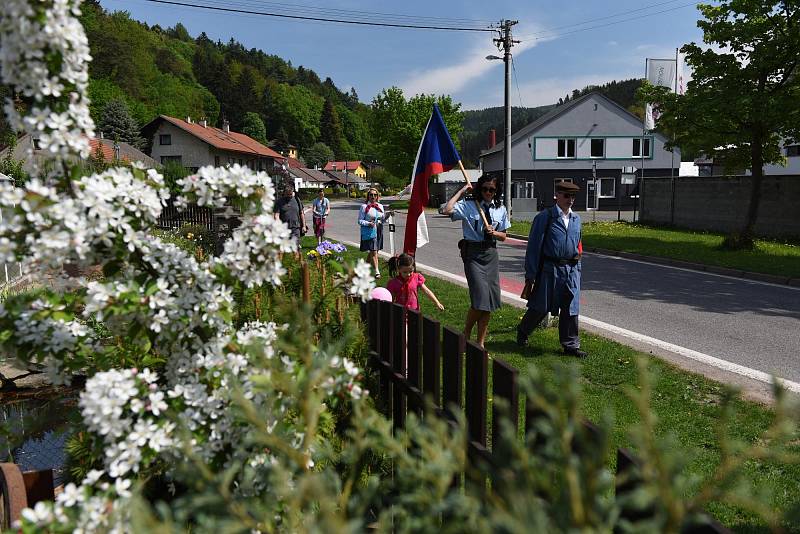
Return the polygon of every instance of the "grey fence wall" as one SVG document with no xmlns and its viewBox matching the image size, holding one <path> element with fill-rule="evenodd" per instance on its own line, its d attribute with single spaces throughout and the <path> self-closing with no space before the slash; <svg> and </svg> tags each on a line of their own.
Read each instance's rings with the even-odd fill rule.
<svg viewBox="0 0 800 534">
<path fill-rule="evenodd" d="M 723 232 L 735 231 L 743 226 L 749 204 L 752 177 L 747 176 L 721 176 L 717 177 L 646 177 L 642 193 L 640 218 L 643 223 L 668 224 L 690 229 Z M 761 200 L 755 231 L 757 235 L 776 238 L 789 237 L 800 238 L 800 176 L 768 176 L 763 178 Z"/>
</svg>

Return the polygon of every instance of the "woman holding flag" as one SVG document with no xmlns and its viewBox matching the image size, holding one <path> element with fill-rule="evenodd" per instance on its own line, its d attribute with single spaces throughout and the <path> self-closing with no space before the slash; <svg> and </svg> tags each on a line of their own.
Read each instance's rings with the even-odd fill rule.
<svg viewBox="0 0 800 534">
<path fill-rule="evenodd" d="M 497 201 L 497 178 L 484 175 L 477 182 L 471 199 L 458 199 L 473 187 L 468 183 L 450 199 L 443 210 L 443 214 L 450 215 L 453 221 L 462 220 L 463 239 L 459 244 L 469 289 L 471 305 L 466 318 L 464 330 L 465 339 L 469 340 L 474 326 L 477 324 L 477 343 L 483 348 L 486 336 L 491 312 L 501 307 L 501 292 L 499 282 L 498 255 L 495 242 L 506 240 L 506 230 L 511 226 L 506 208 Z"/>
<path fill-rule="evenodd" d="M 369 188 L 365 202 L 359 210 L 359 216 L 358 221 L 361 231 L 360 251 L 367 251 L 367 262 L 372 264 L 374 268 L 376 278 L 380 278 L 378 253 L 383 247 L 383 221 L 386 215 L 383 205 L 378 202 L 380 197 L 376 188 Z"/>
</svg>

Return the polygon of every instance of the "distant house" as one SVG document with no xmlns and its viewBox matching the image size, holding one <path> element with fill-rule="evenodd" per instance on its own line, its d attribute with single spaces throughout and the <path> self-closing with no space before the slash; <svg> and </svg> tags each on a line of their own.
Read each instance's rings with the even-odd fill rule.
<svg viewBox="0 0 800 534">
<path fill-rule="evenodd" d="M 200 167 L 210 165 L 219 167 L 237 164 L 246 166 L 253 170 L 271 173 L 280 171 L 281 167 L 285 160 L 284 156 L 244 134 L 231 131 L 227 122 L 220 128 L 209 126 L 205 120 L 195 122 L 189 118 L 182 120 L 164 115 L 160 115 L 144 127 L 142 132 L 150 144 L 150 156 L 162 165 L 171 162 L 177 162 L 194 172 Z"/>
<path fill-rule="evenodd" d="M 290 167 L 289 172 L 294 182 L 295 190 L 306 189 L 321 189 L 327 187 L 336 187 L 341 185 L 338 181 L 332 178 L 326 173 L 320 170 L 314 169 L 309 169 L 301 166 L 299 167 Z"/>
<path fill-rule="evenodd" d="M 339 185 L 351 188 L 355 187 L 360 190 L 367 190 L 370 186 L 370 182 L 363 178 L 352 173 L 347 173 L 339 171 L 325 171 L 326 174 L 339 183 Z"/>
<path fill-rule="evenodd" d="M 459 182 L 465 182 L 464 175 L 460 169 L 449 170 L 436 176 L 436 183 Z M 483 172 L 479 169 L 465 169 L 468 177 L 472 183 L 476 182 Z"/>
<path fill-rule="evenodd" d="M 89 156 L 94 158 L 101 154 L 106 163 L 113 165 L 116 161 L 132 163 L 137 162 L 149 168 L 155 168 L 159 166 L 157 162 L 140 150 L 124 142 L 116 142 L 110 139 L 98 138 L 91 138 L 89 142 L 91 151 Z M 27 161 L 30 157 L 36 165 L 41 167 L 50 157 L 49 153 L 40 150 L 37 138 L 25 133 L 17 139 L 16 144 L 11 155 L 14 160 Z M 0 159 L 5 158 L 11 148 L 7 147 L 0 152 Z"/>
<path fill-rule="evenodd" d="M 674 169 L 677 175 L 681 160 L 679 150 L 671 153 L 664 149 L 666 138 L 655 131 L 643 136 L 641 119 L 602 94 L 595 91 L 557 107 L 511 136 L 512 198 L 538 198 L 539 209 L 553 203 L 555 184 L 562 181 L 574 182 L 581 188 L 575 203 L 575 209 L 582 210 L 595 205 L 595 194 L 599 209 L 632 208 L 634 185 L 622 184 L 623 167 L 636 167 L 636 176 L 641 176 L 643 168 L 646 176 L 670 176 Z M 481 153 L 482 170 L 486 173 L 502 176 L 504 164 L 503 142 Z M 590 186 L 594 171 L 597 177 L 597 191 Z"/>
<path fill-rule="evenodd" d="M 800 176 L 800 142 L 791 142 L 784 140 L 782 143 L 781 153 L 786 159 L 786 166 L 772 164 L 764 166 L 764 175 Z M 700 176 L 722 176 L 730 174 L 735 175 L 752 175 L 751 170 L 740 170 L 742 169 L 728 171 L 725 167 L 724 162 L 716 158 L 701 157 L 694 161 L 698 167 Z"/>
<path fill-rule="evenodd" d="M 367 174 L 367 170 L 361 161 L 329 161 L 323 169 L 327 172 L 335 172 L 339 171 L 348 173 L 348 174 L 357 176 L 360 178 L 366 178 Z"/>
</svg>

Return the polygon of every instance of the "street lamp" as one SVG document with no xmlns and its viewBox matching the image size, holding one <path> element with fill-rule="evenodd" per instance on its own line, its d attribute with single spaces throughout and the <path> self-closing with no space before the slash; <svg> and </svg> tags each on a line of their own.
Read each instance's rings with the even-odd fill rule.
<svg viewBox="0 0 800 534">
<path fill-rule="evenodd" d="M 504 204 L 510 216 L 512 208 L 511 201 L 511 111 L 510 90 L 511 56 L 508 46 L 505 50 L 504 58 L 494 55 L 486 55 L 485 60 L 503 60 L 505 68 L 504 107 L 505 114 L 504 125 L 504 184 L 503 188 L 504 192 Z"/>
</svg>

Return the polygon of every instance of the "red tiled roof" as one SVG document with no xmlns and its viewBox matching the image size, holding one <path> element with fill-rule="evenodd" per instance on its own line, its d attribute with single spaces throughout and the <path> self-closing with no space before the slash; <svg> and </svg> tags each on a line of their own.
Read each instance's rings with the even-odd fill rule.
<svg viewBox="0 0 800 534">
<path fill-rule="evenodd" d="M 163 115 L 159 117 L 191 134 L 218 149 L 273 158 L 277 160 L 284 160 L 283 156 L 244 134 L 232 131 L 228 132 L 212 126 L 205 126 L 195 123 L 190 123 L 183 120 Z"/>
<path fill-rule="evenodd" d="M 109 146 L 97 138 L 90 138 L 89 141 L 91 152 L 91 156 L 94 157 L 97 153 L 99 146 L 102 153 L 104 161 L 113 162 L 115 158 L 114 150 L 112 146 Z M 119 159 L 125 160 L 129 160 L 126 156 L 121 154 Z"/>
<path fill-rule="evenodd" d="M 328 162 L 327 163 L 324 169 L 326 171 L 334 171 L 332 170 L 340 171 L 344 171 L 345 169 L 344 165 L 347 164 L 347 170 L 356 170 L 361 164 L 361 160 L 357 161 L 348 161 L 346 162 L 342 161 Z"/>
<path fill-rule="evenodd" d="M 291 168 L 303 168 L 304 166 L 302 162 L 295 158 L 289 157 L 287 157 L 290 169 Z"/>
</svg>

